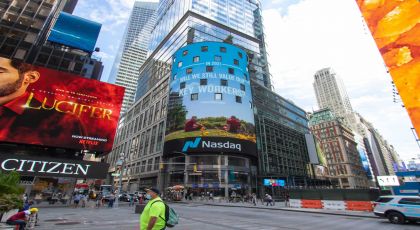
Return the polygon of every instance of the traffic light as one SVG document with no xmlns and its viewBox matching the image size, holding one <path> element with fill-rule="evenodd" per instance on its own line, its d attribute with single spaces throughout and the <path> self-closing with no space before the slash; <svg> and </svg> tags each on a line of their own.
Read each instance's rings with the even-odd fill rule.
<svg viewBox="0 0 420 230">
<path fill-rule="evenodd" d="M 194 164 L 193 167 L 193 171 L 196 172 L 198 171 L 198 168 L 196 164 Z"/>
<path fill-rule="evenodd" d="M 161 162 L 159 166 L 160 170 L 163 170 L 164 168 L 164 164 L 162 163 Z"/>
</svg>

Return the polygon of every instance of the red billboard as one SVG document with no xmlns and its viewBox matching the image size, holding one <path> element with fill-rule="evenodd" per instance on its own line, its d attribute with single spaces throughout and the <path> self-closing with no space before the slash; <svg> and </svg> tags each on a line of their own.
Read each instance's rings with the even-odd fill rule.
<svg viewBox="0 0 420 230">
<path fill-rule="evenodd" d="M 124 93 L 123 87 L 85 78 L 72 74 L 35 66 L 0 57 L 0 142 L 22 143 L 27 144 L 102 152 L 107 152 L 111 151 Z"/>
</svg>

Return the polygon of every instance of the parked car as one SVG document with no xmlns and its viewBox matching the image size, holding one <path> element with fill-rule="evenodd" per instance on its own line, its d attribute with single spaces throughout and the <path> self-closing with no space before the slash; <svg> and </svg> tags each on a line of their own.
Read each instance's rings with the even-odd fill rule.
<svg viewBox="0 0 420 230">
<path fill-rule="evenodd" d="M 130 201 L 130 197 L 133 197 L 134 198 L 134 202 L 138 202 L 138 199 L 136 195 L 134 194 L 132 194 L 124 193 L 120 195 L 119 200 L 122 201 L 128 202 Z"/>
<path fill-rule="evenodd" d="M 375 215 L 383 218 L 387 218 L 391 223 L 396 224 L 403 224 L 408 221 L 414 223 L 420 220 L 420 196 L 381 196 L 375 203 L 374 213 Z"/>
</svg>

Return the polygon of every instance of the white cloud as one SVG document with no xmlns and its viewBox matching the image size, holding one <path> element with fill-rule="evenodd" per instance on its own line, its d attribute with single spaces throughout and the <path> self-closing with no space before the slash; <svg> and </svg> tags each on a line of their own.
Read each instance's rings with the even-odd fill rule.
<svg viewBox="0 0 420 230">
<path fill-rule="evenodd" d="M 317 109 L 315 94 L 312 86 L 314 73 L 318 70 L 325 67 L 333 67 L 342 78 L 352 101 L 353 107 L 376 126 L 390 143 L 394 145 L 401 156 L 406 159 L 411 157 L 419 151 L 410 130 L 411 124 L 406 112 L 400 105 L 393 103 L 392 94 L 391 77 L 386 72 L 383 61 L 365 24 L 354 0 L 316 0 L 305 0 L 296 4 L 290 5 L 286 14 L 282 15 L 283 9 L 269 9 L 263 11 L 264 23 L 269 56 L 270 70 L 276 90 L 279 94 L 294 101 L 298 105 L 308 110 Z"/>
</svg>

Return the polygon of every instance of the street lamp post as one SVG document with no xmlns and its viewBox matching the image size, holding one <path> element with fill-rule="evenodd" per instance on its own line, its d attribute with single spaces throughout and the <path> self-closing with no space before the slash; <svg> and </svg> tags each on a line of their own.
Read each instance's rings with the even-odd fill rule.
<svg viewBox="0 0 420 230">
<path fill-rule="evenodd" d="M 119 195 L 121 194 L 122 186 L 122 180 L 125 164 L 125 153 L 120 153 L 120 157 L 119 161 L 121 166 L 119 177 L 119 182 L 118 191 L 115 197 L 115 207 L 118 208 L 119 204 Z M 118 164 L 117 165 L 118 167 Z"/>
</svg>

